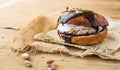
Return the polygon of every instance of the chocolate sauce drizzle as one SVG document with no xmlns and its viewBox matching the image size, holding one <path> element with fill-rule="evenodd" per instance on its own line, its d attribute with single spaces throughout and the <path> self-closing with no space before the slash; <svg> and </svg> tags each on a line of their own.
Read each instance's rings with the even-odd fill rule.
<svg viewBox="0 0 120 70">
<path fill-rule="evenodd" d="M 61 34 L 58 30 L 59 35 L 61 35 L 63 39 L 64 39 L 66 43 L 71 43 L 71 38 L 72 40 L 73 35 L 68 35 L 64 33 Z"/>
</svg>

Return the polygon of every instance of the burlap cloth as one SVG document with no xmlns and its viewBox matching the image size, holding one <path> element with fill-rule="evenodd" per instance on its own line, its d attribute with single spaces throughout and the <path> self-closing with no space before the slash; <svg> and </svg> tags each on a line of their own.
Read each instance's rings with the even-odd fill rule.
<svg viewBox="0 0 120 70">
<path fill-rule="evenodd" d="M 120 60 L 120 35 L 119 31 L 120 27 L 119 29 L 120 24 L 117 22 L 109 21 L 109 25 L 110 24 L 108 28 L 109 29 L 108 32 L 107 38 L 101 43 L 91 46 L 86 46 L 89 47 L 97 47 L 94 49 L 90 49 L 84 50 L 72 47 L 68 47 L 61 45 L 48 43 L 37 41 L 35 39 L 39 40 L 39 37 L 41 37 L 40 32 L 46 32 L 44 33 L 52 37 L 57 39 L 57 40 L 61 41 L 61 40 L 58 35 L 56 30 L 54 29 L 56 28 L 58 24 L 56 22 L 57 15 L 53 15 L 55 16 L 46 16 L 48 17 L 42 16 L 38 17 L 28 24 L 29 25 L 19 31 L 14 39 L 13 45 L 12 46 L 12 50 L 19 52 L 26 52 L 35 54 L 38 53 L 42 52 L 53 53 L 63 53 L 74 56 L 78 56 L 82 58 L 86 56 L 95 55 L 96 55 L 103 59 Z M 108 20 L 110 20 L 109 18 Z M 55 30 L 52 30 L 53 29 Z"/>
</svg>

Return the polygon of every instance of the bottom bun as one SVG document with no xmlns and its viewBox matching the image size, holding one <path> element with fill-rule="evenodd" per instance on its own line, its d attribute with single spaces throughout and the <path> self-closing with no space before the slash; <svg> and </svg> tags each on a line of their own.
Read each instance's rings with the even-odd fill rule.
<svg viewBox="0 0 120 70">
<path fill-rule="evenodd" d="M 85 36 L 74 36 L 72 37 L 70 42 L 74 44 L 83 45 L 91 45 L 96 44 L 101 42 L 106 38 L 107 34 L 107 28 L 102 31 L 96 34 Z M 62 33 L 58 33 L 60 37 L 60 38 L 65 39 L 61 34 Z"/>
</svg>

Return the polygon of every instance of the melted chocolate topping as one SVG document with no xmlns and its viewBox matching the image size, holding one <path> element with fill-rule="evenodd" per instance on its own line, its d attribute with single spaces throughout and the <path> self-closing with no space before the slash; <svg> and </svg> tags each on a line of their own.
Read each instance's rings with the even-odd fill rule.
<svg viewBox="0 0 120 70">
<path fill-rule="evenodd" d="M 88 19 L 92 26 L 92 27 L 96 27 L 94 26 L 95 22 L 94 17 L 94 13 L 91 11 L 85 11 L 87 12 L 83 12 L 82 16 L 87 19 Z"/>
</svg>

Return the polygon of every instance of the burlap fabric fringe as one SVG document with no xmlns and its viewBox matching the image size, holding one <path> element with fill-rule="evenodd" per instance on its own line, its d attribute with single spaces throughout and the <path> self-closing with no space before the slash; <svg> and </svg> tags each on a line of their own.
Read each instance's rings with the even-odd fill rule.
<svg viewBox="0 0 120 70">
<path fill-rule="evenodd" d="M 109 31 L 109 33 L 107 37 L 102 43 L 95 45 L 95 47 L 99 47 L 100 48 L 96 50 L 94 49 L 83 50 L 70 47 L 66 47 L 62 45 L 60 45 L 48 43 L 37 41 L 34 40 L 36 39 L 42 35 L 39 35 L 40 34 L 36 34 L 39 33 L 42 32 L 46 33 L 46 34 L 56 38 L 59 40 L 60 40 L 57 34 L 56 30 L 54 30 L 51 29 L 55 29 L 56 28 L 58 24 L 56 22 L 57 19 L 55 18 L 58 16 L 54 15 L 56 16 L 50 16 L 46 17 L 42 16 L 38 17 L 28 24 L 29 25 L 19 31 L 14 39 L 13 45 L 11 47 L 13 51 L 21 53 L 19 52 L 27 52 L 31 54 L 37 54 L 41 52 L 50 53 L 58 53 L 62 52 L 67 54 L 70 55 L 74 56 L 78 56 L 82 58 L 86 56 L 95 55 L 99 56 L 100 58 L 105 59 L 120 60 L 120 54 L 119 50 L 120 44 L 120 36 L 119 38 L 120 33 L 111 31 Z M 33 39 L 35 34 L 37 35 L 37 38 Z M 52 31 L 51 31 L 49 30 L 53 30 Z M 89 47 L 91 47 L 90 45 Z"/>
</svg>

